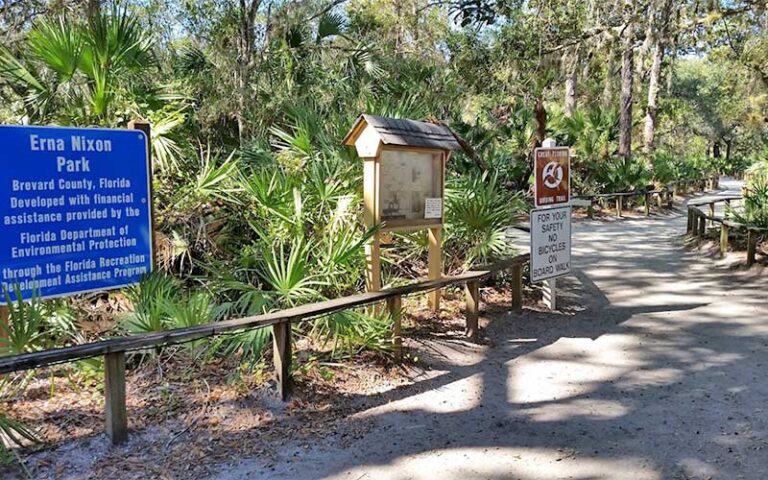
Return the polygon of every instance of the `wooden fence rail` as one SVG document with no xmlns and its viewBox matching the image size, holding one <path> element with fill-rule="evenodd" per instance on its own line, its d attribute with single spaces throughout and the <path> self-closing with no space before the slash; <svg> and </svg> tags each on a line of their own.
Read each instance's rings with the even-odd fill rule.
<svg viewBox="0 0 768 480">
<path fill-rule="evenodd" d="M 522 308 L 523 267 L 529 260 L 529 254 L 523 254 L 455 276 L 449 276 L 434 280 L 422 281 L 399 287 L 349 296 L 295 307 L 266 314 L 217 322 L 204 325 L 154 333 L 140 334 L 67 347 L 0 358 L 0 374 L 4 374 L 102 356 L 105 360 L 104 368 L 106 433 L 114 445 L 127 439 L 127 422 L 125 376 L 125 353 L 188 342 L 218 335 L 236 333 L 257 328 L 273 326 L 273 342 L 274 364 L 279 393 L 284 400 L 289 395 L 291 383 L 291 323 L 314 319 L 345 310 L 386 302 L 388 308 L 395 318 L 393 337 L 396 357 L 400 357 L 402 344 L 400 322 L 400 313 L 403 296 L 430 291 L 449 286 L 466 285 L 466 332 L 469 339 L 476 342 L 478 338 L 479 286 L 481 281 L 494 273 L 504 270 L 511 270 L 513 282 L 513 307 Z"/>
<path fill-rule="evenodd" d="M 719 187 L 719 177 L 715 176 L 699 180 L 688 180 L 673 182 L 668 184 L 663 188 L 652 190 L 648 189 L 625 192 L 619 192 L 574 196 L 574 206 L 586 206 L 588 210 L 588 216 L 592 219 L 595 203 L 603 200 L 614 199 L 616 216 L 621 218 L 624 207 L 624 199 L 634 197 L 644 197 L 644 210 L 645 216 L 650 216 L 651 206 L 654 196 L 656 197 L 658 208 L 670 208 L 673 206 L 674 196 L 679 195 L 693 191 L 714 190 Z M 586 203 L 585 205 L 579 205 L 579 200 Z"/>
<path fill-rule="evenodd" d="M 702 241 L 706 235 L 707 221 L 712 226 L 718 224 L 720 228 L 720 255 L 724 256 L 729 247 L 731 232 L 736 231 L 747 231 L 747 249 L 746 264 L 749 268 L 756 262 L 757 242 L 759 235 L 768 233 L 768 229 L 743 224 L 715 215 L 716 204 L 722 202 L 729 206 L 734 201 L 742 200 L 742 195 L 731 195 L 694 200 L 688 203 L 688 214 L 687 229 L 686 233 Z M 708 212 L 703 211 L 701 207 L 708 207 Z"/>
</svg>

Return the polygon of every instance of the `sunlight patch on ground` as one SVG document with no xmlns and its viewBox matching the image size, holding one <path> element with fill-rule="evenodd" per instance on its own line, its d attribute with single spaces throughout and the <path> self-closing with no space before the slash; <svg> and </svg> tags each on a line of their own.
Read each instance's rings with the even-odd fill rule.
<svg viewBox="0 0 768 480">
<path fill-rule="evenodd" d="M 386 413 L 397 412 L 419 411 L 431 413 L 456 413 L 469 411 L 480 405 L 483 392 L 483 375 L 479 373 L 444 385 L 436 387 L 425 392 L 403 398 L 356 414 L 353 418 L 375 417 Z"/>
<path fill-rule="evenodd" d="M 591 392 L 596 384 L 610 381 L 619 377 L 629 370 L 643 366 L 625 356 L 614 354 L 635 346 L 632 336 L 615 334 L 601 337 L 596 341 L 580 338 L 562 338 L 550 346 L 509 363 L 507 398 L 510 403 L 521 404 L 562 400 Z M 559 352 L 554 356 L 549 357 L 548 350 Z"/>
<path fill-rule="evenodd" d="M 630 409 L 618 401 L 595 399 L 575 399 L 567 401 L 535 406 L 531 408 L 524 408 L 519 411 L 532 421 L 539 422 L 556 422 L 560 421 L 564 422 L 571 421 L 575 419 L 590 420 L 605 420 L 618 419 L 630 412 Z"/>
<path fill-rule="evenodd" d="M 617 388 L 628 390 L 640 388 L 644 388 L 648 386 L 656 386 L 670 384 L 679 380 L 685 374 L 682 370 L 675 368 L 655 368 L 653 369 L 640 369 L 628 372 L 616 383 Z"/>
<path fill-rule="evenodd" d="M 426 453 L 400 458 L 385 466 L 360 466 L 328 479 L 382 480 L 459 480 L 476 479 L 497 480 L 505 479 L 538 480 L 573 479 L 608 480 L 660 480 L 661 476 L 652 463 L 642 458 L 630 457 L 607 459 L 581 456 L 580 452 L 570 449 L 537 449 L 494 447 L 433 450 Z"/>
</svg>

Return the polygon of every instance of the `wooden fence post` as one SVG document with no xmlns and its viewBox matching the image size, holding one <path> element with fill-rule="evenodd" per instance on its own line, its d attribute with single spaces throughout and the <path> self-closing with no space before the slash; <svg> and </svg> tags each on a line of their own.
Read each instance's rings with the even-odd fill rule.
<svg viewBox="0 0 768 480">
<path fill-rule="evenodd" d="M 441 279 L 442 274 L 442 227 L 436 227 L 428 229 L 428 279 L 433 280 Z M 439 311 L 441 293 L 440 289 L 436 289 L 428 294 L 428 304 L 430 309 L 434 311 Z"/>
<path fill-rule="evenodd" d="M 664 199 L 663 195 L 666 195 L 667 192 L 665 191 L 662 193 L 660 192 L 656 194 L 657 201 L 657 205 L 659 209 L 662 209 L 663 207 L 663 199 Z"/>
<path fill-rule="evenodd" d="M 702 215 L 699 215 L 698 218 L 699 224 L 699 228 L 698 235 L 699 239 L 703 240 L 706 234 L 706 217 Z"/>
<path fill-rule="evenodd" d="M 694 233 L 694 215 L 693 210 L 689 208 L 687 212 L 688 213 L 687 228 L 686 233 L 690 234 Z"/>
<path fill-rule="evenodd" d="M 479 319 L 479 304 L 480 300 L 479 287 L 479 281 L 477 280 L 467 281 L 465 288 L 466 300 L 466 335 L 473 343 L 477 343 L 478 339 Z"/>
<path fill-rule="evenodd" d="M 650 216 L 650 203 L 651 197 L 650 193 L 646 192 L 645 195 L 645 215 L 646 217 Z"/>
<path fill-rule="evenodd" d="M 715 204 L 714 202 L 710 202 L 709 207 L 709 216 L 714 218 L 715 214 Z M 710 220 L 710 226 L 714 226 L 714 220 Z"/>
<path fill-rule="evenodd" d="M 747 267 L 751 267 L 755 262 L 756 258 L 757 236 L 757 232 L 752 229 L 748 230 L 747 243 Z"/>
<path fill-rule="evenodd" d="M 616 199 L 616 213 L 617 217 L 622 217 L 623 203 L 623 197 L 619 196 Z"/>
<path fill-rule="evenodd" d="M 287 321 L 273 325 L 273 356 L 278 392 L 282 400 L 286 400 L 290 394 L 291 388 L 291 358 L 292 354 L 291 335 L 291 322 Z"/>
<path fill-rule="evenodd" d="M 729 227 L 725 223 L 721 223 L 720 249 L 721 256 L 725 256 L 727 252 L 729 243 Z"/>
<path fill-rule="evenodd" d="M 667 208 L 671 209 L 673 206 L 674 199 L 675 193 L 674 191 L 667 191 L 666 198 L 667 204 Z"/>
<path fill-rule="evenodd" d="M 523 265 L 514 265 L 512 268 L 512 309 L 522 309 L 523 287 Z"/>
<path fill-rule="evenodd" d="M 399 362 L 402 360 L 402 322 L 401 324 L 402 316 L 402 298 L 399 294 L 398 296 L 387 298 L 387 306 L 389 314 L 391 315 L 394 321 L 393 326 L 393 338 L 394 356 L 396 361 Z"/>
<path fill-rule="evenodd" d="M 119 444 L 127 439 L 126 383 L 125 382 L 125 352 L 107 353 L 104 358 L 105 406 L 106 428 L 106 432 L 113 445 Z"/>
</svg>

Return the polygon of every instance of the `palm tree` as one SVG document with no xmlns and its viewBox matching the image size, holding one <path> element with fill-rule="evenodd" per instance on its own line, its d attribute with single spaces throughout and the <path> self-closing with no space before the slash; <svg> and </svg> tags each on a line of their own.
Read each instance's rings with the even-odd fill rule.
<svg viewBox="0 0 768 480">
<path fill-rule="evenodd" d="M 56 121 L 60 123 L 109 124 L 112 105 L 119 94 L 129 90 L 131 81 L 154 63 L 151 54 L 152 40 L 141 27 L 137 19 L 126 10 L 115 7 L 109 11 L 92 16 L 87 22 L 75 23 L 63 17 L 41 20 L 30 30 L 26 43 L 16 55 L 0 44 L 0 82 L 8 86 L 22 102 L 24 114 L 30 122 L 41 123 Z"/>
</svg>

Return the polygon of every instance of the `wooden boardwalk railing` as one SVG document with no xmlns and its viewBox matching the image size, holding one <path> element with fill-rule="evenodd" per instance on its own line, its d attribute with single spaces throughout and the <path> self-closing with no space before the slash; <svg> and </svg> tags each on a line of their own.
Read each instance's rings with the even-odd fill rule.
<svg viewBox="0 0 768 480">
<path fill-rule="evenodd" d="M 716 204 L 722 202 L 729 206 L 734 201 L 742 200 L 742 195 L 731 195 L 692 200 L 688 205 L 687 234 L 694 236 L 701 240 L 706 236 L 707 221 L 711 225 L 720 224 L 720 253 L 723 257 L 729 248 L 730 233 L 735 230 L 742 230 L 747 232 L 747 245 L 746 264 L 749 268 L 756 262 L 757 242 L 759 234 L 768 233 L 768 229 L 742 224 L 716 215 Z M 708 214 L 700 208 L 708 205 Z"/>
<path fill-rule="evenodd" d="M 656 196 L 658 208 L 670 208 L 673 206 L 674 196 L 686 193 L 692 190 L 701 191 L 708 189 L 713 190 L 718 188 L 719 184 L 719 177 L 715 176 L 699 180 L 687 180 L 674 182 L 667 184 L 664 188 L 656 189 L 637 190 L 633 191 L 585 195 L 579 195 L 574 197 L 574 206 L 586 206 L 588 209 L 588 216 L 592 217 L 595 203 L 602 200 L 609 199 L 614 199 L 616 216 L 621 218 L 624 207 L 624 199 L 634 197 L 644 197 L 644 203 L 645 217 L 650 215 L 652 201 L 654 196 Z M 588 202 L 586 205 L 579 205 L 579 201 Z"/>
<path fill-rule="evenodd" d="M 0 358 L 0 374 L 4 374 L 102 356 L 105 360 L 105 404 L 106 432 L 112 443 L 118 444 L 127 438 L 127 423 L 125 373 L 125 353 L 189 342 L 194 340 L 271 326 L 273 330 L 273 357 L 279 393 L 284 400 L 290 391 L 291 381 L 291 324 L 298 321 L 314 319 L 345 310 L 384 302 L 395 319 L 393 335 L 395 354 L 399 357 L 402 344 L 400 322 L 402 297 L 455 285 L 466 285 L 466 335 L 473 343 L 478 340 L 479 286 L 481 281 L 496 272 L 503 270 L 512 270 L 513 292 L 512 303 L 514 308 L 522 308 L 523 267 L 529 260 L 529 254 L 523 254 L 455 276 L 449 276 L 436 280 L 422 281 L 400 287 L 353 295 L 260 315 L 212 323 L 204 325 L 154 333 L 133 335 L 73 346 Z"/>
</svg>

